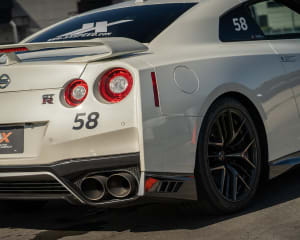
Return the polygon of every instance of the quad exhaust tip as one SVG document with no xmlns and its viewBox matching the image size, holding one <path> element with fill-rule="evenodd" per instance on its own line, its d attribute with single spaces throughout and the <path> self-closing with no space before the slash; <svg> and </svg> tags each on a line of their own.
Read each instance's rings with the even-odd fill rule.
<svg viewBox="0 0 300 240">
<path fill-rule="evenodd" d="M 80 188 L 82 192 L 87 199 L 91 201 L 98 201 L 102 199 L 105 195 L 106 193 L 106 189 L 105 189 L 107 178 L 103 176 L 91 176 L 83 179 L 80 185 Z"/>
<path fill-rule="evenodd" d="M 109 194 L 116 198 L 123 198 L 127 197 L 133 193 L 137 192 L 137 184 L 136 180 L 134 176 L 128 173 L 119 173 L 111 175 L 107 180 L 106 183 L 106 187 Z"/>
</svg>

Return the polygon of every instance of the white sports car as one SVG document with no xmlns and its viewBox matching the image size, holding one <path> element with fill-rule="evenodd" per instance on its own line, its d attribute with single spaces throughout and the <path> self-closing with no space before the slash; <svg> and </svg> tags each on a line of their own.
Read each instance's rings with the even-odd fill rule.
<svg viewBox="0 0 300 240">
<path fill-rule="evenodd" d="M 262 180 L 275 176 L 300 162 L 300 26 L 299 3 L 295 0 L 186 0 L 136 0 L 92 11 L 66 20 L 33 35 L 18 44 L 0 46 L 1 59 L 0 70 L 0 100 L 2 104 L 0 119 L 0 200 L 44 200 L 62 198 L 74 203 L 101 207 L 127 203 L 142 198 L 163 198 L 188 200 L 221 213 L 229 213 L 242 209 L 252 200 Z"/>
</svg>

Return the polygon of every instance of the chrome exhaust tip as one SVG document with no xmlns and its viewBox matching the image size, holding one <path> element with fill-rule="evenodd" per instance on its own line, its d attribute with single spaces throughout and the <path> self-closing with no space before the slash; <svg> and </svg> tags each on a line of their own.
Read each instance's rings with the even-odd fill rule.
<svg viewBox="0 0 300 240">
<path fill-rule="evenodd" d="M 106 185 L 107 190 L 109 194 L 116 198 L 124 198 L 128 196 L 137 191 L 137 182 L 135 178 L 135 177 L 128 173 L 117 173 L 119 174 L 114 174 L 110 176 L 107 180 Z"/>
<path fill-rule="evenodd" d="M 102 199 L 105 195 L 106 192 L 105 187 L 107 178 L 103 176 L 91 176 L 83 179 L 80 185 L 80 188 L 83 194 L 88 200 L 93 201 L 98 201 Z"/>
</svg>

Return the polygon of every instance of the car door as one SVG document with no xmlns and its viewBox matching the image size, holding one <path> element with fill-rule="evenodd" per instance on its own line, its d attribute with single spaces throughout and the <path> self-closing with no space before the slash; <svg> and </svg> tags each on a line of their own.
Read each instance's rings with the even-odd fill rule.
<svg viewBox="0 0 300 240">
<path fill-rule="evenodd" d="M 299 110 L 300 104 L 300 16 L 299 11 L 296 5 L 286 5 L 277 1 L 270 0 L 268 1 L 260 2 L 252 5 L 251 7 L 254 12 L 258 13 L 257 22 L 263 31 L 265 36 L 267 36 L 272 46 L 277 53 L 285 69 L 287 76 L 290 80 L 296 99 Z"/>
<path fill-rule="evenodd" d="M 300 38 L 298 39 L 294 39 L 276 40 L 272 41 L 272 44 L 274 48 L 278 53 L 281 61 L 284 66 L 285 70 L 286 70 L 287 76 L 290 80 L 291 86 L 293 90 L 296 100 L 299 113 L 300 115 Z"/>
<path fill-rule="evenodd" d="M 278 0 L 265 0 L 263 1 L 255 2 L 249 5 L 249 8 L 256 22 L 263 32 L 265 36 L 265 38 L 269 40 L 271 46 L 278 55 L 278 61 L 281 62 L 286 73 L 284 79 L 289 83 L 289 87 L 292 89 L 297 105 L 298 111 L 298 115 L 300 118 L 300 16 L 297 4 L 290 2 L 292 1 Z M 297 139 L 295 143 L 299 151 L 300 147 L 300 130 L 297 126 L 293 135 L 288 137 Z"/>
</svg>

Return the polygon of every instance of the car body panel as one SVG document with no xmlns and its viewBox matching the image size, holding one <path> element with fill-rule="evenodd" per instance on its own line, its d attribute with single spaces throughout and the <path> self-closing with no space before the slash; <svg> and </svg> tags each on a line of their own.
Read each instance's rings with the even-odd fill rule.
<svg viewBox="0 0 300 240">
<path fill-rule="evenodd" d="M 297 108 L 293 94 L 290 79 L 286 77 L 285 71 L 281 63 L 279 56 L 273 50 L 268 41 L 260 41 L 256 43 L 250 42 L 234 43 L 202 44 L 198 46 L 194 45 L 182 48 L 172 55 L 167 54 L 162 48 L 158 52 L 158 56 L 146 56 L 156 69 L 160 92 L 161 108 L 164 115 L 203 117 L 211 104 L 220 96 L 225 93 L 232 92 L 237 92 L 247 97 L 256 107 L 260 113 L 265 125 L 267 133 L 270 153 L 269 160 L 271 161 L 287 154 L 298 150 L 299 138 L 296 129 L 299 129 L 299 120 L 297 116 Z M 186 66 L 197 74 L 200 84 L 199 90 L 191 94 L 187 94 L 178 89 L 174 81 L 174 69 L 182 65 Z M 187 53 L 188 57 L 183 64 L 182 53 Z M 278 140 L 283 138 L 285 139 L 284 143 Z"/>
<path fill-rule="evenodd" d="M 10 84 L 4 89 L 0 89 L 0 93 L 24 91 L 36 90 L 49 89 L 62 88 L 66 83 L 66 82 L 80 77 L 84 69 L 85 69 L 86 63 L 79 64 L 61 63 L 46 63 L 37 62 L 33 63 L 27 63 L 17 64 L 6 66 L 0 66 L 0 76 L 3 74 L 7 74 L 11 79 Z"/>
<path fill-rule="evenodd" d="M 299 43 L 300 45 L 300 40 L 296 39 L 290 39 L 288 40 L 275 40 L 271 41 L 271 45 L 272 45 L 274 49 L 278 54 L 287 74 L 287 77 L 290 79 L 292 88 L 296 98 L 297 104 L 299 110 L 300 102 L 299 96 L 300 92 L 299 86 L 300 80 L 300 64 L 299 66 L 300 58 L 300 50 Z"/>
</svg>

